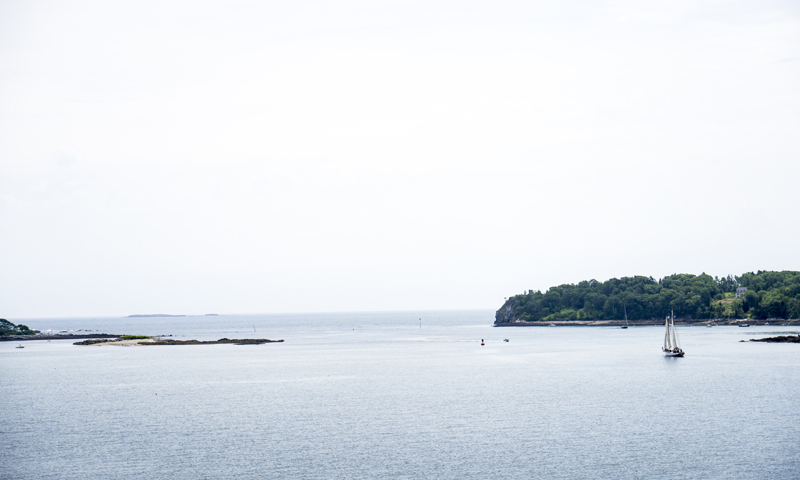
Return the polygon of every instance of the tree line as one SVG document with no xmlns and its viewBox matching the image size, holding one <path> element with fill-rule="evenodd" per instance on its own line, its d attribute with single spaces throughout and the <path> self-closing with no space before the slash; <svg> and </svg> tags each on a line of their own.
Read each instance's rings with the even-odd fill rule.
<svg viewBox="0 0 800 480">
<path fill-rule="evenodd" d="M 720 278 L 708 275 L 674 274 L 657 280 L 652 277 L 636 276 L 610 279 L 604 282 L 589 280 L 551 287 L 545 292 L 531 291 L 509 298 L 503 308 L 513 308 L 513 317 L 523 321 L 613 320 L 622 318 L 625 310 L 630 320 L 639 320 L 665 318 L 672 309 L 677 317 L 689 319 L 732 318 L 752 318 L 756 319 L 779 318 L 800 318 L 800 271 L 758 271 Z M 738 287 L 748 287 L 740 298 L 734 298 Z"/>
<path fill-rule="evenodd" d="M 9 321 L 5 319 L 0 318 L 0 335 L 32 335 L 36 333 L 24 324 L 16 325 Z"/>
</svg>

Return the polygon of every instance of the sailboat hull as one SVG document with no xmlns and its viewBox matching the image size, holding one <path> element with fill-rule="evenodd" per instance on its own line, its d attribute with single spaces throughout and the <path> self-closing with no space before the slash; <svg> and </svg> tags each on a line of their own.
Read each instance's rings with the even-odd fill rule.
<svg viewBox="0 0 800 480">
<path fill-rule="evenodd" d="M 665 350 L 664 355 L 667 357 L 684 357 L 685 353 L 683 352 L 676 353 L 672 352 L 666 352 Z"/>
</svg>

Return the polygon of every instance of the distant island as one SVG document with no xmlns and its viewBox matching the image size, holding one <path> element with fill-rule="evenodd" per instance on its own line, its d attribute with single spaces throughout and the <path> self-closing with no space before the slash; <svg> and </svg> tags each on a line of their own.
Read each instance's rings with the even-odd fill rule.
<svg viewBox="0 0 800 480">
<path fill-rule="evenodd" d="M 594 279 L 551 287 L 545 292 L 532 290 L 510 297 L 496 313 L 495 326 L 533 325 L 557 322 L 572 322 L 579 324 L 595 321 L 606 322 L 617 322 L 623 319 L 625 311 L 629 320 L 654 322 L 663 320 L 673 308 L 676 317 L 687 322 L 698 321 L 748 319 L 760 320 L 783 319 L 797 322 L 800 317 L 800 271 L 758 271 L 720 278 L 708 275 L 674 274 L 657 280 L 652 277 L 636 276 L 610 279 L 602 283 Z"/>
<path fill-rule="evenodd" d="M 126 318 L 139 318 L 160 317 L 185 317 L 188 315 L 181 315 L 159 314 L 133 314 L 135 315 L 130 315 Z"/>
</svg>

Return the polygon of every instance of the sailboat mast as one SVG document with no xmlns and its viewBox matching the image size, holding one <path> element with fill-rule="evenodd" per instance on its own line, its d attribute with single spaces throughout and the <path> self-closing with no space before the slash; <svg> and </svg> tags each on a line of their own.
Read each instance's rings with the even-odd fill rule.
<svg viewBox="0 0 800 480">
<path fill-rule="evenodd" d="M 671 316 L 670 320 L 672 328 L 672 340 L 674 347 L 674 348 L 678 348 L 677 340 L 675 335 L 674 318 L 674 311 L 671 310 Z"/>
</svg>

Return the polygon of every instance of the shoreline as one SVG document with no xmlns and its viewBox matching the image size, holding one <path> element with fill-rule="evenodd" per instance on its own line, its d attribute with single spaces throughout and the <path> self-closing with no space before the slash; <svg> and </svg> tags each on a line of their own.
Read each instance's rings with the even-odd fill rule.
<svg viewBox="0 0 800 480">
<path fill-rule="evenodd" d="M 800 319 L 771 319 L 763 320 L 741 319 L 708 319 L 688 321 L 680 321 L 676 319 L 674 325 L 704 326 L 708 325 L 717 326 L 737 326 L 741 325 L 760 326 L 796 326 L 800 325 Z M 579 326 L 583 327 L 596 326 L 610 326 L 619 327 L 627 325 L 624 320 L 574 320 L 572 321 L 559 321 L 549 322 L 545 321 L 533 322 L 523 322 L 523 321 L 504 323 L 495 323 L 492 327 L 535 327 L 562 326 Z M 632 327 L 639 326 L 664 326 L 665 320 L 640 320 L 632 321 L 628 320 L 628 326 Z"/>
<path fill-rule="evenodd" d="M 48 340 L 67 340 L 90 339 L 97 339 L 118 338 L 123 335 L 107 334 L 62 334 L 60 335 L 8 335 L 0 336 L 0 341 L 12 341 L 16 342 L 21 341 Z"/>
</svg>

